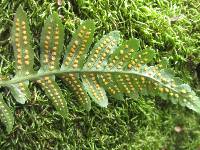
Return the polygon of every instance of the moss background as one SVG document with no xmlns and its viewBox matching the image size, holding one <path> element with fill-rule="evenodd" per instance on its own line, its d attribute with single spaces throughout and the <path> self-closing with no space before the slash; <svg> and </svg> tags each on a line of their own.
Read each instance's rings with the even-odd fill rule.
<svg viewBox="0 0 200 150">
<path fill-rule="evenodd" d="M 106 110 L 93 104 L 91 112 L 85 112 L 77 108 L 79 104 L 72 94 L 68 91 L 67 87 L 58 80 L 69 106 L 69 117 L 65 120 L 57 114 L 50 102 L 38 86 L 32 84 L 30 88 L 33 94 L 32 98 L 24 105 L 17 104 L 9 94 L 6 94 L 7 99 L 7 103 L 11 105 L 15 111 L 15 123 L 14 130 L 8 135 L 5 131 L 4 125 L 0 124 L 0 144 L 1 149 L 38 149 L 79 149 L 98 150 L 96 149 L 129 150 L 135 149 L 140 150 L 196 150 L 200 149 L 200 116 L 197 114 L 185 108 L 171 104 L 171 102 L 158 99 L 146 98 L 141 98 L 137 100 L 129 99 L 121 101 L 109 98 L 109 106 Z M 0 72 L 4 74 L 14 74 L 13 50 L 10 43 L 10 31 L 15 11 L 20 4 L 21 4 L 28 15 L 30 19 L 31 30 L 34 37 L 34 49 L 36 53 L 36 63 L 39 51 L 39 39 L 43 24 L 48 15 L 55 11 L 59 12 L 65 26 L 65 48 L 69 41 L 73 32 L 82 20 L 93 19 L 96 23 L 96 30 L 94 42 L 98 40 L 102 35 L 114 30 L 120 30 L 124 39 L 128 39 L 134 37 L 140 39 L 142 49 L 148 47 L 156 50 L 157 54 L 155 59 L 155 63 L 165 58 L 169 61 L 170 67 L 174 68 L 179 76 L 186 82 L 190 83 L 199 96 L 200 94 L 200 83 L 199 85 L 200 68 L 200 5 L 197 0 L 174 0 L 170 1 L 162 0 L 139 0 L 135 1 L 129 0 L 73 0 L 65 1 L 62 6 L 58 5 L 57 1 L 43 0 L 0 0 Z M 5 93 L 10 92 L 4 89 L 0 89 Z M 177 128 L 182 130 L 178 132 Z"/>
</svg>

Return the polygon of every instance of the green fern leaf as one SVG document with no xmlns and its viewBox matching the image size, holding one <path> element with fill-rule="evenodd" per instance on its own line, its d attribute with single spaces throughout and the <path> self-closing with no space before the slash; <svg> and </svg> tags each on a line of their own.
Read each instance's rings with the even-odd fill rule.
<svg viewBox="0 0 200 150">
<path fill-rule="evenodd" d="M 64 28 L 60 19 L 57 13 L 54 13 L 50 16 L 49 16 L 45 22 L 44 27 L 42 31 L 41 39 L 40 41 L 41 53 L 40 57 L 41 67 L 39 71 L 38 70 L 38 74 L 42 74 L 46 72 L 46 71 L 50 71 L 59 69 L 59 61 L 61 56 L 62 48 L 63 50 L 64 34 Z M 47 76 L 43 77 L 36 81 L 42 86 L 42 87 L 46 94 L 51 100 L 53 103 L 55 107 L 60 113 L 62 116 L 66 117 L 67 115 L 67 103 L 65 100 L 59 87 L 55 81 L 55 76 L 53 75 L 51 76 Z"/>
<path fill-rule="evenodd" d="M 71 91 L 75 93 L 76 97 L 78 98 L 80 102 L 82 107 L 87 110 L 89 111 L 91 108 L 91 103 L 90 98 L 87 93 L 87 91 L 85 91 L 83 83 L 81 82 L 79 78 L 79 74 L 75 73 L 69 73 L 71 74 L 66 74 L 61 76 L 62 81 L 68 86 Z"/>
<path fill-rule="evenodd" d="M 147 49 L 133 53 L 132 60 L 132 65 L 134 60 L 135 64 L 146 64 L 152 61 L 155 56 L 155 51 L 154 51 L 150 49 Z"/>
<path fill-rule="evenodd" d="M 103 87 L 101 87 L 99 83 L 97 81 L 96 75 L 92 73 L 90 74 L 85 74 L 82 76 L 82 80 L 84 87 L 85 90 L 89 95 L 92 99 L 94 101 L 102 107 L 107 107 L 108 103 L 108 99 L 107 98 L 106 93 Z"/>
<path fill-rule="evenodd" d="M 59 68 L 59 61 L 61 56 L 62 48 L 63 50 L 64 34 L 64 28 L 60 19 L 57 13 L 54 13 L 50 16 L 49 16 L 45 22 L 44 27 L 42 31 L 40 43 L 41 53 L 40 57 L 41 67 L 39 72 L 41 71 L 54 70 Z"/>
<path fill-rule="evenodd" d="M 61 70 L 71 69 L 82 68 L 90 46 L 92 42 L 95 27 L 94 26 L 94 22 L 89 20 L 87 21 L 85 21 L 77 30 L 73 35 L 72 39 L 67 48 L 63 62 L 62 67 L 61 65 Z M 76 74 L 70 73 L 72 74 L 65 74 L 64 76 L 63 74 L 61 79 L 76 93 L 76 98 L 77 96 L 83 106 L 86 110 L 90 110 L 91 106 L 90 98 L 87 93 L 84 89 L 84 85 L 82 83 L 79 78 L 79 75 L 75 73 Z"/>
<path fill-rule="evenodd" d="M 92 50 L 91 50 L 86 63 L 84 65 L 84 69 L 86 70 L 90 70 L 94 68 L 94 70 L 99 69 L 101 69 L 105 67 L 107 63 L 106 59 L 107 59 L 110 54 L 117 48 L 117 43 L 119 42 L 120 38 L 119 32 L 118 31 L 114 31 L 109 34 L 105 36 L 96 44 Z M 92 99 L 94 101 L 103 107 L 107 107 L 108 103 L 108 99 L 107 98 L 106 93 L 103 87 L 101 87 L 97 80 L 97 75 L 93 73 L 89 73 L 91 74 L 86 74 L 82 75 L 82 81 L 86 91 Z"/>
<path fill-rule="evenodd" d="M 30 33 L 30 29 L 28 20 L 25 13 L 20 6 L 17 10 L 15 17 L 14 22 L 12 29 L 12 44 L 14 49 L 15 59 L 16 76 L 27 75 L 34 72 L 33 71 L 34 57 L 34 53 L 33 49 L 31 45 L 32 37 Z"/>
<path fill-rule="evenodd" d="M 94 26 L 94 22 L 90 20 L 86 21 L 85 21 L 77 30 L 73 35 L 72 39 L 68 46 L 66 50 L 64 60 L 61 69 L 65 70 L 67 68 L 74 68 L 74 69 L 78 68 L 82 68 L 83 65 L 89 49 L 93 39 L 94 31 L 95 27 Z"/>
<path fill-rule="evenodd" d="M 131 60 L 133 56 L 133 52 L 138 51 L 139 49 L 139 41 L 136 39 L 130 39 L 130 40 L 123 42 L 112 54 L 109 58 L 108 62 L 108 66 L 112 69 L 120 69 L 125 67 L 129 63 L 130 63 Z"/>
<path fill-rule="evenodd" d="M 14 122 L 14 119 L 13 114 L 10 109 L 6 104 L 3 99 L 3 97 L 1 93 L 0 96 L 0 118 L 5 125 L 6 125 L 6 129 L 9 134 L 12 130 Z"/>
<path fill-rule="evenodd" d="M 33 72 L 34 57 L 34 53 L 33 49 L 31 45 L 31 41 L 32 39 L 29 26 L 29 23 L 25 13 L 20 6 L 17 10 L 14 21 L 14 24 L 12 28 L 12 43 L 14 50 L 15 58 L 15 62 L 16 74 L 15 78 L 17 78 L 21 76 L 28 75 L 32 74 L 34 71 Z M 29 83 L 27 80 L 26 82 L 22 82 L 14 84 L 9 85 L 12 94 L 18 102 L 24 104 L 27 99 L 30 98 L 30 92 L 28 88 Z"/>
<path fill-rule="evenodd" d="M 104 68 L 107 64 L 107 59 L 110 54 L 114 51 L 115 51 L 120 40 L 120 36 L 119 31 L 114 31 L 110 33 L 109 34 L 104 36 L 94 47 L 90 52 L 90 53 L 87 59 L 86 63 L 85 63 L 83 68 L 86 70 L 93 69 L 100 69 Z"/>
<path fill-rule="evenodd" d="M 66 117 L 68 113 L 67 104 L 65 100 L 59 87 L 55 81 L 55 77 L 53 76 L 46 76 L 44 77 L 39 80 L 37 80 L 37 83 L 39 83 L 44 91 L 45 91 L 46 95 L 52 100 L 53 104 L 58 112 L 64 117 Z"/>
<path fill-rule="evenodd" d="M 28 87 L 29 83 L 29 81 L 24 81 L 26 82 L 21 82 L 14 84 L 9 85 L 8 87 L 9 87 L 11 92 L 13 96 L 16 100 L 18 102 L 22 104 L 23 104 L 28 100 L 26 99 L 30 99 L 31 97 L 31 92 L 30 92 Z"/>
</svg>

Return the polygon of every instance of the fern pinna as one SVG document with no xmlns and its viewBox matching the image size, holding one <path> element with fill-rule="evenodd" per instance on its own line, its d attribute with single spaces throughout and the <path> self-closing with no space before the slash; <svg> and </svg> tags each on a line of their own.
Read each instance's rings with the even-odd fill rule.
<svg viewBox="0 0 200 150">
<path fill-rule="evenodd" d="M 113 31 L 106 35 L 91 49 L 90 48 L 93 38 L 95 27 L 94 22 L 90 20 L 83 22 L 74 34 L 71 41 L 66 49 L 62 64 L 60 64 L 61 53 L 63 49 L 64 37 L 64 28 L 57 13 L 53 13 L 45 22 L 41 35 L 40 44 L 40 60 L 41 66 L 38 71 L 33 69 L 34 61 L 34 51 L 31 45 L 32 39 L 28 22 L 25 12 L 19 7 L 16 13 L 12 30 L 12 42 L 14 50 L 16 74 L 12 79 L 5 75 L 0 75 L 0 87 L 6 87 L 10 89 L 11 93 L 18 103 L 24 104 L 27 100 L 31 98 L 31 93 L 29 90 L 29 81 L 35 81 L 40 85 L 55 107 L 64 118 L 67 114 L 67 104 L 58 85 L 55 80 L 55 76 L 59 77 L 75 94 L 84 108 L 89 110 L 91 106 L 91 100 L 103 107 L 107 107 L 108 103 L 108 99 L 106 95 L 108 94 L 117 99 L 123 99 L 126 97 L 136 98 L 141 95 L 159 96 L 163 99 L 170 100 L 174 103 L 178 103 L 200 113 L 200 100 L 187 84 L 182 83 L 180 79 L 174 76 L 171 70 L 160 65 L 152 66 L 146 66 L 151 62 L 155 55 L 154 51 L 150 50 L 140 50 L 139 42 L 136 38 L 125 41 L 121 41 L 119 31 Z M 0 117 L 5 124 L 9 133 L 14 123 L 13 113 L 9 108 L 3 98 L 2 94 L 0 94 L 0 109 L 1 113 Z"/>
</svg>

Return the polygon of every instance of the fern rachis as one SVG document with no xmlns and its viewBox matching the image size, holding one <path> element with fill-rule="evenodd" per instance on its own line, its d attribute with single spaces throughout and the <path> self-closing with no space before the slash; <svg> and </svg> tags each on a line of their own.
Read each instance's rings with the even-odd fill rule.
<svg viewBox="0 0 200 150">
<path fill-rule="evenodd" d="M 66 50 L 62 65 L 59 64 L 64 41 L 64 28 L 57 14 L 55 13 L 48 17 L 45 23 L 41 34 L 40 45 L 41 51 L 40 60 L 41 66 L 38 71 L 33 70 L 34 58 L 34 53 L 31 44 L 32 38 L 28 24 L 28 20 L 24 12 L 21 8 L 18 8 L 12 30 L 12 40 L 15 56 L 15 61 L 16 75 L 11 80 L 4 76 L 0 76 L 0 87 L 6 87 L 10 89 L 11 93 L 18 102 L 23 104 L 28 99 L 31 97 L 31 93 L 28 87 L 30 81 L 35 81 L 40 85 L 61 115 L 65 117 L 67 114 L 67 104 L 58 85 L 55 80 L 55 76 L 59 77 L 64 83 L 66 83 L 75 94 L 85 108 L 89 110 L 91 106 L 90 99 L 103 107 L 107 107 L 108 103 L 106 92 L 115 98 L 122 99 L 126 96 L 136 98 L 140 95 L 148 95 L 155 96 L 157 95 L 164 99 L 172 100 L 173 103 L 178 103 L 200 113 L 200 100 L 187 84 L 182 83 L 182 81 L 174 76 L 171 70 L 165 68 L 161 68 L 157 66 L 147 66 L 146 64 L 153 60 L 155 53 L 151 50 L 139 50 L 139 41 L 136 39 L 132 39 L 122 42 L 119 31 L 113 31 L 106 35 L 90 50 L 95 28 L 93 21 L 85 21 L 82 24 L 73 35 L 73 37 Z M 12 113 L 6 105 L 1 94 L 0 97 L 0 111 L 4 114 L 0 116 L 7 127 L 8 131 L 11 131 L 13 123 Z"/>
</svg>

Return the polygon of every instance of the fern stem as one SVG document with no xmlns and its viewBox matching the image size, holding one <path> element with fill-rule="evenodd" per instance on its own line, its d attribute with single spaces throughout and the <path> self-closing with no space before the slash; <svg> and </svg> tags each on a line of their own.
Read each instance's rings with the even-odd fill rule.
<svg viewBox="0 0 200 150">
<path fill-rule="evenodd" d="M 161 86 L 166 87 L 172 90 L 177 93 L 179 92 L 174 89 L 173 89 L 165 84 L 156 79 L 156 78 L 148 76 L 144 74 L 131 70 L 132 71 L 128 71 L 110 70 L 94 70 L 78 69 L 74 69 L 72 70 L 58 70 L 50 71 L 34 74 L 29 75 L 25 76 L 15 77 L 11 80 L 8 80 L 0 81 L 0 87 L 2 86 L 6 87 L 12 84 L 13 84 L 24 81 L 31 80 L 29 81 L 34 81 L 46 76 L 49 76 L 54 75 L 58 76 L 62 74 L 77 73 L 81 74 L 88 73 L 97 73 L 95 74 L 104 73 L 118 74 L 121 73 L 125 74 L 136 75 L 142 77 L 144 77 L 160 84 Z"/>
</svg>

